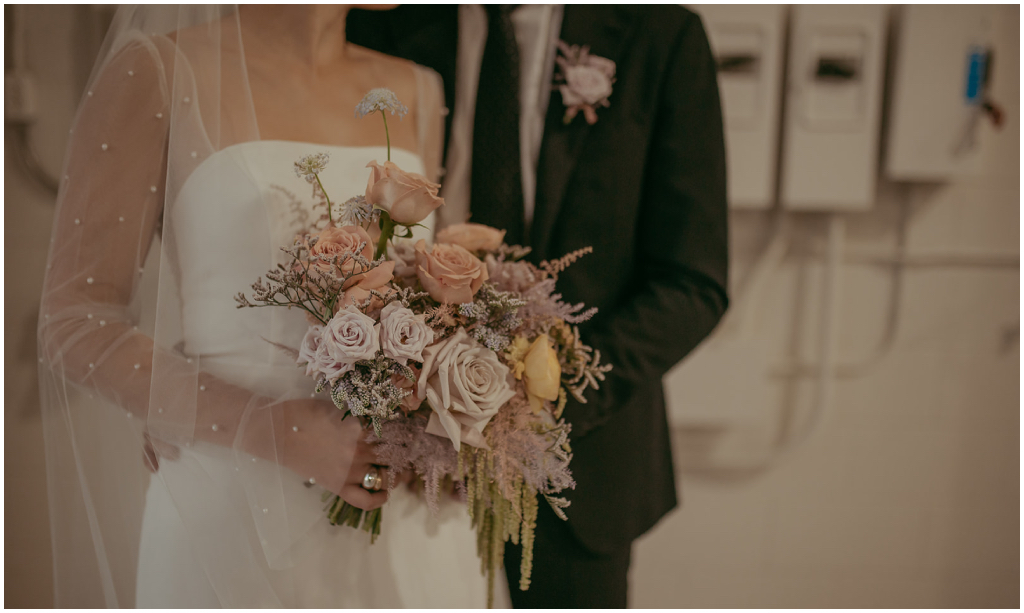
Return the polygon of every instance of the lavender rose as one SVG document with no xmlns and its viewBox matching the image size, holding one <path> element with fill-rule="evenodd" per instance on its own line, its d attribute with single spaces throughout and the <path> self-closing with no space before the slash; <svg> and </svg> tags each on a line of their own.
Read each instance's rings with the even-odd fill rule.
<svg viewBox="0 0 1024 613">
<path fill-rule="evenodd" d="M 321 343 L 316 352 L 314 359 L 314 372 L 322 374 L 327 380 L 333 383 L 352 368 L 352 362 L 335 360 L 328 352 L 325 345 Z"/>
<path fill-rule="evenodd" d="M 395 267 L 393 273 L 394 277 L 403 281 L 404 285 L 411 286 L 413 281 L 417 278 L 416 263 L 416 251 L 413 241 L 408 239 L 394 239 L 387 245 L 387 251 L 389 260 L 394 261 Z"/>
<path fill-rule="evenodd" d="M 451 439 L 457 451 L 463 443 L 480 448 L 489 448 L 482 433 L 488 422 L 515 393 L 512 387 L 514 380 L 508 367 L 492 352 L 468 336 L 465 330 L 461 328 L 452 336 L 423 350 L 423 367 L 417 385 L 417 397 L 421 400 L 426 399 L 433 410 L 425 432 Z"/>
<path fill-rule="evenodd" d="M 324 327 L 319 325 L 314 325 L 308 329 L 301 343 L 297 360 L 298 364 L 306 364 L 305 376 L 313 376 L 318 370 L 316 356 L 319 347 Z"/>
<path fill-rule="evenodd" d="M 424 322 L 425 315 L 418 315 L 409 309 L 402 306 L 400 302 L 395 301 L 386 305 L 381 312 L 380 339 L 384 355 L 405 365 L 411 360 L 419 362 L 423 360 L 422 353 L 425 347 L 433 342 L 434 336 L 433 330 Z"/>
<path fill-rule="evenodd" d="M 332 380 L 352 369 L 356 361 L 373 359 L 380 345 L 377 321 L 361 312 L 354 306 L 337 313 L 324 328 L 317 352 L 317 360 L 322 372 L 334 373 L 336 375 L 327 377 Z"/>
</svg>

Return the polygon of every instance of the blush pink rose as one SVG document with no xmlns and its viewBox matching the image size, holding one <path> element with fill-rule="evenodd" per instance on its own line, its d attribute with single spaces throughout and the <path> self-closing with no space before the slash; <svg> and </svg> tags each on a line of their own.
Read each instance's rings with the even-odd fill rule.
<svg viewBox="0 0 1024 613">
<path fill-rule="evenodd" d="M 457 304 L 471 302 L 475 294 L 488 278 L 487 268 L 481 260 L 459 245 L 435 244 L 432 248 L 428 248 L 425 241 L 421 240 L 415 244 L 416 254 L 417 274 L 425 290 L 438 302 Z"/>
<path fill-rule="evenodd" d="M 480 224 L 472 223 L 464 223 L 450 226 L 438 232 L 436 238 L 437 243 L 442 243 L 458 245 L 469 251 L 495 251 L 502 245 L 506 231 Z"/>
<path fill-rule="evenodd" d="M 321 231 L 317 237 L 317 241 L 310 250 L 310 256 L 317 256 L 313 261 L 320 268 L 330 268 L 331 264 L 325 260 L 333 256 L 342 256 L 346 254 L 361 255 L 369 259 L 373 257 L 373 246 L 371 238 L 365 230 L 358 226 L 346 226 L 342 227 L 328 227 Z M 346 274 L 350 274 L 356 265 L 354 261 L 350 260 L 343 265 L 342 269 Z"/>
<path fill-rule="evenodd" d="M 387 211 L 393 221 L 403 224 L 413 224 L 421 222 L 433 211 L 444 204 L 444 200 L 437 196 L 440 185 L 429 181 L 421 175 L 404 171 L 392 162 L 388 161 L 381 165 L 372 160 L 367 166 L 371 171 L 365 194 L 366 200 L 372 205 Z"/>
</svg>

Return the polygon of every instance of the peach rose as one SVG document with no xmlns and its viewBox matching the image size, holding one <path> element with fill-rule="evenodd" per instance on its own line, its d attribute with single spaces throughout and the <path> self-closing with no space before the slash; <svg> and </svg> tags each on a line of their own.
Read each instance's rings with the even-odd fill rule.
<svg viewBox="0 0 1024 613">
<path fill-rule="evenodd" d="M 327 227 L 319 233 L 317 242 L 310 250 L 310 255 L 325 259 L 313 261 L 319 268 L 330 268 L 331 264 L 325 260 L 333 256 L 341 256 L 345 254 L 360 254 L 368 259 L 373 259 L 373 246 L 371 238 L 365 230 L 358 226 L 346 226 L 342 227 Z M 350 260 L 342 266 L 342 270 L 347 274 L 351 273 L 356 263 Z M 363 243 L 362 251 L 358 251 Z"/>
<path fill-rule="evenodd" d="M 336 311 L 345 309 L 350 305 L 362 302 L 371 296 L 370 290 L 380 290 L 393 280 L 393 273 L 396 263 L 392 261 L 386 261 L 366 273 L 353 276 L 346 281 L 343 287 L 344 291 L 342 301 L 336 306 Z M 371 304 L 371 310 L 377 310 L 384 305 Z M 375 299 L 375 303 L 380 301 Z"/>
<path fill-rule="evenodd" d="M 436 238 L 437 242 L 458 245 L 470 251 L 493 251 L 502 245 L 506 231 L 480 224 L 472 223 L 463 223 L 450 226 L 438 232 Z"/>
<path fill-rule="evenodd" d="M 415 246 L 416 252 L 417 274 L 425 290 L 437 301 L 458 304 L 470 302 L 488 276 L 487 269 L 484 263 L 460 245 L 438 244 L 428 249 L 425 240 L 419 240 Z"/>
<path fill-rule="evenodd" d="M 404 224 L 413 224 L 421 222 L 433 211 L 444 204 L 444 200 L 436 196 L 441 185 L 431 182 L 421 175 L 404 171 L 392 162 L 388 161 L 381 165 L 373 161 L 366 166 L 372 169 L 368 182 L 365 197 L 370 204 L 388 212 L 394 222 Z"/>
</svg>

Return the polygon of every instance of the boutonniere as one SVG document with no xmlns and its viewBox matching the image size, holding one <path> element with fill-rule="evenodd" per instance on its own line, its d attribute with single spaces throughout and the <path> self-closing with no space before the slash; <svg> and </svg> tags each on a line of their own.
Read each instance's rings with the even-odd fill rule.
<svg viewBox="0 0 1024 613">
<path fill-rule="evenodd" d="M 569 45 L 563 41 L 558 41 L 558 53 L 556 62 L 561 71 L 556 71 L 555 84 L 561 94 L 566 111 L 563 121 L 568 125 L 581 110 L 587 122 L 590 126 L 597 122 L 597 108 L 610 106 L 608 99 L 612 92 L 612 85 L 615 81 L 616 64 L 612 60 L 591 54 L 588 46 Z"/>
</svg>

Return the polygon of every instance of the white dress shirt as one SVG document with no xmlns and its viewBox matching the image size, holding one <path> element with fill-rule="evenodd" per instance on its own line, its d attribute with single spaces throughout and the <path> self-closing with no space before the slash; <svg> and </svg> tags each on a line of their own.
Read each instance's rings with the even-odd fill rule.
<svg viewBox="0 0 1024 613">
<path fill-rule="evenodd" d="M 519 96 L 520 100 L 520 145 L 525 219 L 528 229 L 533 217 L 536 194 L 537 167 L 554 70 L 557 41 L 560 33 L 563 9 L 562 5 L 521 5 L 514 10 L 511 17 L 519 50 L 520 70 Z M 487 34 L 487 14 L 481 5 L 459 5 L 458 22 L 459 32 L 456 81 L 455 108 L 448 148 L 447 166 L 442 193 L 446 203 L 439 211 L 438 228 L 466 221 L 470 214 L 473 132 L 479 75 Z"/>
</svg>

